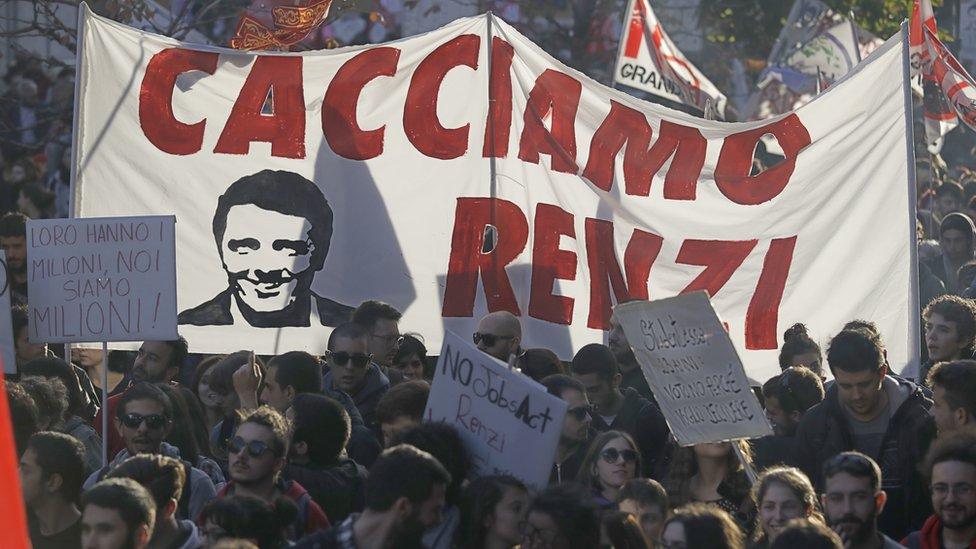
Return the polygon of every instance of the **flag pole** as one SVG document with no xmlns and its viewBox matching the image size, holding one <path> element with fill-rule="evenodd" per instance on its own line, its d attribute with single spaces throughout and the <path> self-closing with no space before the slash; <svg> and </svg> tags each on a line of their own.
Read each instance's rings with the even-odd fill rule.
<svg viewBox="0 0 976 549">
<path fill-rule="evenodd" d="M 909 235 L 911 244 L 909 247 L 911 264 L 916 267 L 910 270 L 910 278 L 911 292 L 908 315 L 909 322 L 908 347 L 909 352 L 908 363 L 903 372 L 914 369 L 920 369 L 920 335 L 919 317 L 920 303 L 918 269 L 918 251 L 916 243 L 917 219 L 916 206 L 917 188 L 915 166 L 913 111 L 912 92 L 910 82 L 910 52 L 908 24 L 906 20 L 901 26 L 901 30 L 903 38 L 903 71 L 904 111 L 906 130 L 906 158 L 908 187 L 907 192 L 910 231 Z"/>
<path fill-rule="evenodd" d="M 860 43 L 858 38 L 857 27 L 855 22 L 854 11 L 852 8 L 849 12 L 849 21 L 851 28 L 852 35 L 854 43 L 854 51 L 856 59 L 856 63 L 860 63 L 862 60 L 860 49 Z"/>
<path fill-rule="evenodd" d="M 108 450 L 109 439 L 108 426 L 108 418 L 109 414 L 108 405 L 108 352 L 107 341 L 102 341 L 102 370 L 101 374 L 102 416 L 102 459 L 103 467 L 108 465 L 109 461 Z"/>
</svg>

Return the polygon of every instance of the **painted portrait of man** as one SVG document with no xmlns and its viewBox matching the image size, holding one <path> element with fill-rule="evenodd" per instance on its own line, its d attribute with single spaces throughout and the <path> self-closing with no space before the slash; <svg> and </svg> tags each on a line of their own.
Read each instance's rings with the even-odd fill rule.
<svg viewBox="0 0 976 549">
<path fill-rule="evenodd" d="M 246 324 L 256 327 L 303 327 L 321 325 L 334 327 L 348 320 L 353 308 L 313 293 L 311 287 L 315 274 L 322 269 L 329 250 L 333 229 L 333 212 L 323 192 L 311 181 L 293 172 L 265 170 L 236 180 L 219 198 L 213 220 L 213 234 L 229 287 L 210 300 L 179 313 L 178 323 L 201 326 Z"/>
</svg>

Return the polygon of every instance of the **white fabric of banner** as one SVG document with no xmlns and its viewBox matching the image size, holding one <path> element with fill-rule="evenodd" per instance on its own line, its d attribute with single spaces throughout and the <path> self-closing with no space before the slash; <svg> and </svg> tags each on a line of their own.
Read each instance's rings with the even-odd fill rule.
<svg viewBox="0 0 976 549">
<path fill-rule="evenodd" d="M 293 54 L 257 54 L 187 44 L 131 29 L 83 11 L 74 205 L 76 216 L 176 214 L 180 329 L 194 351 L 218 353 L 250 348 L 261 354 L 297 349 L 323 352 L 330 330 L 364 299 L 383 299 L 404 312 L 399 329 L 423 333 L 429 349 L 439 348 L 445 329 L 469 335 L 487 310 L 509 309 L 523 320 L 523 348 L 548 347 L 566 360 L 585 343 L 606 341 L 611 305 L 629 297 L 655 299 L 706 288 L 754 380 L 775 374 L 781 333 L 794 322 L 804 322 L 823 343 L 853 317 L 876 321 L 886 340 L 890 362 L 896 370 L 915 357 L 918 312 L 912 305 L 914 236 L 906 147 L 903 46 L 896 36 L 824 94 L 793 113 L 769 120 L 737 124 L 704 120 L 632 98 L 565 66 L 496 17 L 492 22 L 494 73 L 489 80 L 486 40 L 490 15 L 459 20 L 436 31 L 386 44 Z M 750 176 L 754 144 L 766 133 L 775 134 L 787 157 L 760 175 Z M 497 226 L 498 240 L 483 253 L 485 225 Z M 487 155 L 494 151 L 497 177 L 492 186 Z M 494 93 L 489 125 L 489 82 Z"/>
</svg>

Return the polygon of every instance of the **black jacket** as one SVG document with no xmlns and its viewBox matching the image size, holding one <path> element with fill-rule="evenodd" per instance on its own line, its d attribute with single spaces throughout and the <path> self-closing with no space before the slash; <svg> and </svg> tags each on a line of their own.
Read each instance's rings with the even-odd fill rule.
<svg viewBox="0 0 976 549">
<path fill-rule="evenodd" d="M 935 435 L 935 426 L 929 410 L 933 402 L 926 397 L 920 387 L 908 380 L 891 378 L 908 396 L 893 413 L 882 442 L 880 456 L 872 456 L 879 464 L 882 474 L 882 488 L 887 492 L 888 502 L 879 519 L 879 530 L 896 539 L 901 539 L 909 532 L 919 529 L 931 510 L 927 487 L 917 469 Z M 824 401 L 808 410 L 798 428 L 793 447 L 791 461 L 808 475 L 820 494 L 823 490 L 822 465 L 828 459 L 841 452 L 854 450 L 854 441 L 838 398 L 838 390 L 835 384 L 828 389 Z"/>
<path fill-rule="evenodd" d="M 304 487 L 311 497 L 323 510 L 333 524 L 340 522 L 354 512 L 361 512 L 365 505 L 365 486 L 367 471 L 350 459 L 340 458 L 339 462 L 332 467 L 301 466 L 290 464 L 285 467 L 283 475 L 286 480 L 294 480 Z"/>
<path fill-rule="evenodd" d="M 612 423 L 608 425 L 598 413 L 593 415 L 592 426 L 599 432 L 610 430 L 623 431 L 633 437 L 642 455 L 644 476 L 650 476 L 661 459 L 666 448 L 670 431 L 664 416 L 656 404 L 643 397 L 634 388 L 625 388 L 621 390 L 624 396 L 624 401 L 622 406 Z"/>
<path fill-rule="evenodd" d="M 558 484 L 566 482 L 575 481 L 587 451 L 597 432 L 591 430 L 586 441 L 581 444 L 576 451 L 561 462 L 553 464 L 549 480 L 550 485 Z"/>
</svg>

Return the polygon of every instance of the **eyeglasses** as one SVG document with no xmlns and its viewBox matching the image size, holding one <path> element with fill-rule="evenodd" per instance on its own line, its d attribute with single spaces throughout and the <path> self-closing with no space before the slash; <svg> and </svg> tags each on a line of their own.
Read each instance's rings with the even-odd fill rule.
<svg viewBox="0 0 976 549">
<path fill-rule="evenodd" d="M 265 453 L 271 451 L 271 448 L 265 443 L 258 440 L 246 441 L 239 436 L 236 436 L 228 442 L 228 449 L 230 453 L 238 454 L 246 448 L 249 455 L 254 458 L 259 458 Z"/>
<path fill-rule="evenodd" d="M 951 486 L 945 483 L 938 483 L 930 486 L 930 489 L 934 495 L 944 499 L 950 492 L 955 496 L 961 498 L 969 497 L 976 489 L 972 484 L 966 483 L 958 483 Z"/>
<path fill-rule="evenodd" d="M 121 423 L 128 428 L 133 429 L 138 429 L 144 421 L 148 429 L 153 430 L 161 429 L 167 425 L 170 420 L 165 415 L 157 414 L 142 415 L 137 413 L 127 413 L 121 417 Z"/>
<path fill-rule="evenodd" d="M 529 545 L 533 547 L 551 547 L 556 541 L 560 537 L 560 533 L 546 530 L 538 528 L 526 521 L 523 521 L 520 526 L 520 530 L 523 538 L 523 545 Z"/>
<path fill-rule="evenodd" d="M 567 409 L 567 415 L 572 416 L 575 420 L 579 421 L 583 421 L 587 416 L 591 417 L 594 410 L 594 407 L 591 405 L 585 405 L 576 407 Z"/>
<path fill-rule="evenodd" d="M 347 352 L 330 352 L 329 354 L 336 366 L 345 366 L 351 359 L 353 367 L 360 369 L 366 367 L 373 355 L 357 354 L 351 354 Z"/>
<path fill-rule="evenodd" d="M 613 464 L 622 458 L 623 462 L 636 463 L 638 457 L 638 453 L 631 449 L 618 450 L 614 448 L 605 448 L 600 454 L 601 458 L 608 463 Z"/>
<path fill-rule="evenodd" d="M 472 335 L 475 346 L 483 342 L 486 347 L 492 347 L 500 340 L 507 340 L 512 339 L 516 336 L 503 336 L 485 333 L 476 332 Z"/>
</svg>

